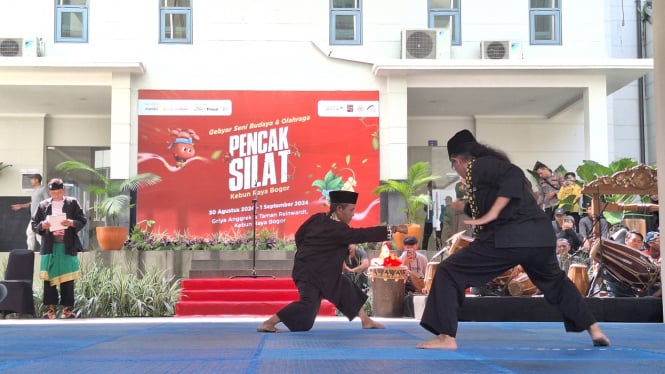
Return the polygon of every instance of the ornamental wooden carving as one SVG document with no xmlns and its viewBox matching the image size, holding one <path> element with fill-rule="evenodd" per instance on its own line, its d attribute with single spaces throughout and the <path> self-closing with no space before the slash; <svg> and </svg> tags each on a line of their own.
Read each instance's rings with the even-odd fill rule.
<svg viewBox="0 0 665 374">
<path fill-rule="evenodd" d="M 653 195 L 658 193 L 657 178 L 657 169 L 652 168 L 644 164 L 640 164 L 609 176 L 604 176 L 588 183 L 582 189 L 582 194 L 595 194 L 599 195 L 622 194 L 649 195 Z"/>
</svg>

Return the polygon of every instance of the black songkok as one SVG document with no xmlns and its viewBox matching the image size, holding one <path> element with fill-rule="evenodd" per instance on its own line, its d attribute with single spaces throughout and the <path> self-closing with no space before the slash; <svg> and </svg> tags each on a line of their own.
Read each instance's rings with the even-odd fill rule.
<svg viewBox="0 0 665 374">
<path fill-rule="evenodd" d="M 350 191 L 345 191 L 340 190 L 336 191 L 329 191 L 330 203 L 347 204 L 356 204 L 358 196 L 358 193 Z"/>
<path fill-rule="evenodd" d="M 470 131 L 466 130 L 461 130 L 448 140 L 447 147 L 449 158 L 455 155 L 460 153 L 464 150 L 464 146 L 469 143 L 477 143 L 475 138 Z"/>
</svg>

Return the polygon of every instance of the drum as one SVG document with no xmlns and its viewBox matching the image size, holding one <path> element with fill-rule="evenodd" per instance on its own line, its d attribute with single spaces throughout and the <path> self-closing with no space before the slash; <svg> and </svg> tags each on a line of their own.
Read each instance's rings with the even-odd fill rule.
<svg viewBox="0 0 665 374">
<path fill-rule="evenodd" d="M 591 257 L 600 262 L 604 263 L 606 270 L 615 278 L 626 285 L 636 287 L 645 290 L 651 287 L 656 283 L 660 281 L 660 265 L 654 263 L 642 253 L 623 244 L 609 240 L 602 239 L 599 245 L 596 243 L 590 252 Z"/>
<path fill-rule="evenodd" d="M 373 315 L 380 317 L 403 317 L 403 306 L 405 295 L 405 284 L 407 277 L 407 268 L 404 266 L 394 267 L 372 266 L 368 270 L 371 283 L 372 293 L 372 301 Z"/>
<path fill-rule="evenodd" d="M 571 264 L 568 271 L 567 275 L 569 279 L 573 282 L 581 294 L 581 295 L 586 296 L 590 285 L 589 282 L 587 267 L 585 264 Z"/>
<path fill-rule="evenodd" d="M 488 283 L 489 286 L 497 287 L 502 288 L 508 285 L 511 280 L 520 272 L 519 265 L 507 270 L 503 273 Z"/>
<path fill-rule="evenodd" d="M 514 268 L 507 270 L 492 281 L 488 282 L 487 286 L 491 288 L 492 290 L 500 293 L 504 291 L 509 282 L 519 271 L 519 266 L 514 267 Z M 449 240 L 451 243 L 447 254 L 451 255 L 467 247 L 474 239 L 474 238 L 464 235 L 465 230 L 452 236 Z M 429 292 L 428 288 L 427 292 Z"/>
<path fill-rule="evenodd" d="M 416 290 L 415 292 L 418 293 L 422 293 L 425 287 L 425 283 L 423 278 L 419 278 L 419 277 L 413 274 L 410 274 L 409 278 L 410 278 L 411 283 Z"/>
<path fill-rule="evenodd" d="M 528 277 L 526 273 L 522 272 L 523 273 L 518 274 L 515 278 L 510 280 L 508 284 L 508 289 L 511 296 L 527 296 L 537 294 L 538 290 Z"/>
<path fill-rule="evenodd" d="M 437 270 L 437 268 L 440 263 L 441 262 L 428 262 L 427 266 L 424 281 L 425 279 L 425 284 L 423 292 L 426 295 L 428 295 L 431 288 L 432 283 Z"/>
<path fill-rule="evenodd" d="M 464 230 L 454 235 L 449 239 L 450 243 L 450 247 L 448 251 L 448 255 L 452 255 L 457 252 L 468 246 L 474 239 L 474 238 L 464 235 Z"/>
</svg>

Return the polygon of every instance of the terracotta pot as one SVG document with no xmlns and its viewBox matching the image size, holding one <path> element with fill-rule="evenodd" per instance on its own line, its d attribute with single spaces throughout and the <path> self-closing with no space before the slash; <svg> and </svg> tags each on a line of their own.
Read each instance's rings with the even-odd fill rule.
<svg viewBox="0 0 665 374">
<path fill-rule="evenodd" d="M 121 227 L 109 226 L 107 227 L 96 227 L 96 231 L 97 239 L 99 245 L 102 250 L 120 250 L 123 246 L 128 237 L 128 227 Z"/>
<path fill-rule="evenodd" d="M 404 244 L 403 246 L 403 241 L 406 236 L 414 236 L 418 239 L 419 245 L 422 240 L 422 226 L 419 224 L 408 224 L 408 234 L 397 233 L 393 233 L 393 240 L 394 248 L 398 250 L 403 250 Z"/>
</svg>

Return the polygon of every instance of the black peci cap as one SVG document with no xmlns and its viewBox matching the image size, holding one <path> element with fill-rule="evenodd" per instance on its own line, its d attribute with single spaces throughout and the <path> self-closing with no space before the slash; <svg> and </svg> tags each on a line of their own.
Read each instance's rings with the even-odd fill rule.
<svg viewBox="0 0 665 374">
<path fill-rule="evenodd" d="M 329 191 L 330 202 L 340 204 L 356 204 L 358 196 L 358 193 L 350 191 L 345 191 L 340 190 L 336 191 Z"/>
<path fill-rule="evenodd" d="M 414 245 L 418 243 L 418 241 L 416 237 L 414 236 L 406 236 L 403 241 L 403 244 L 408 245 Z"/>
<path fill-rule="evenodd" d="M 470 131 L 466 130 L 461 130 L 448 140 L 447 147 L 449 158 L 456 154 L 460 153 L 468 143 L 477 143 L 476 139 Z"/>
</svg>

